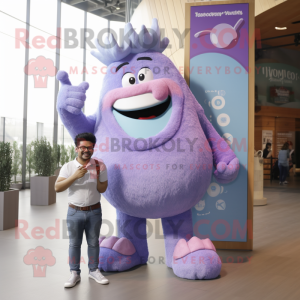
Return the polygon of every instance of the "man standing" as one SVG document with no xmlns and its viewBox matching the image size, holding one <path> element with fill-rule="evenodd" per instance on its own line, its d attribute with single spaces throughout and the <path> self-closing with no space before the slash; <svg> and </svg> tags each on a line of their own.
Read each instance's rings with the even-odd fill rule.
<svg viewBox="0 0 300 300">
<path fill-rule="evenodd" d="M 69 288 L 75 286 L 80 280 L 80 270 L 81 248 L 83 233 L 85 231 L 88 247 L 88 257 L 89 277 L 101 284 L 105 284 L 109 283 L 108 279 L 103 276 L 98 268 L 99 252 L 99 237 L 102 220 L 102 212 L 100 202 L 101 193 L 105 192 L 108 184 L 107 175 L 107 171 L 104 163 L 91 158 L 96 142 L 96 137 L 91 133 L 80 133 L 75 138 L 76 152 L 78 153 L 78 157 L 62 166 L 59 175 L 55 184 L 55 192 L 61 192 L 68 189 L 68 204 L 67 223 L 69 235 L 69 261 L 71 276 L 64 286 Z"/>
</svg>

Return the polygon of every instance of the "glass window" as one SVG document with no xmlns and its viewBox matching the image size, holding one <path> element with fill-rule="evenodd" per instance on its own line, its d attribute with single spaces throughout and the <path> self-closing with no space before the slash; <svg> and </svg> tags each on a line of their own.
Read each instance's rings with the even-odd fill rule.
<svg viewBox="0 0 300 300">
<path fill-rule="evenodd" d="M 83 57 L 84 53 L 81 42 L 81 33 L 84 27 L 84 11 L 78 9 L 66 4 L 62 3 L 61 6 L 61 26 L 62 42 L 60 52 L 60 70 L 66 71 L 69 75 L 70 80 L 73 85 L 77 85 L 82 82 L 83 74 Z"/>
<path fill-rule="evenodd" d="M 57 2 L 50 0 L 38 1 L 40 0 L 31 0 L 30 11 L 30 45 L 28 67 L 28 104 L 27 117 L 32 139 L 35 134 L 35 139 L 41 134 L 46 137 L 52 145 L 53 139 L 54 105 L 55 76 L 57 71 L 55 65 L 55 49 L 56 41 L 55 37 L 56 31 L 57 7 Z M 27 143 L 30 142 L 28 138 Z"/>
<path fill-rule="evenodd" d="M 0 0 L 0 11 L 5 13 L 22 21 L 26 22 L 26 14 L 27 2 L 26 0 L 22 0 L 6 1 L 2 0 L 1 2 Z M 1 19 L 3 14 L 1 12 Z M 1 31 L 3 27 L 1 25 Z"/>
<path fill-rule="evenodd" d="M 53 0 L 30 0 L 30 25 L 48 33 L 56 36 L 57 9 L 57 1 Z"/>
<path fill-rule="evenodd" d="M 86 76 L 86 80 L 89 84 L 89 88 L 86 93 L 87 99 L 85 103 L 85 115 L 89 115 L 93 114 L 96 110 L 99 102 L 100 92 L 102 87 L 102 83 L 106 72 L 106 66 L 94 57 L 90 52 L 92 50 L 96 50 L 96 48 L 91 47 L 90 43 L 86 43 Z M 108 24 L 108 20 L 89 13 L 87 15 L 87 35 L 94 36 L 91 40 L 94 46 L 94 40 L 98 35 L 100 31 L 107 28 Z"/>
<path fill-rule="evenodd" d="M 21 47 L 18 49 L 15 48 L 15 41 L 14 37 L 0 33 L 0 60 L 1 70 L 0 74 L 1 90 L 0 113 L 0 117 L 6 117 L 19 119 L 23 119 L 23 111 L 24 89 L 24 81 L 25 73 L 24 75 L 25 55 L 25 48 Z"/>
<path fill-rule="evenodd" d="M 120 45 L 121 33 L 124 29 L 125 25 L 125 22 L 110 21 L 110 26 L 111 32 L 114 36 L 119 45 Z"/>
</svg>

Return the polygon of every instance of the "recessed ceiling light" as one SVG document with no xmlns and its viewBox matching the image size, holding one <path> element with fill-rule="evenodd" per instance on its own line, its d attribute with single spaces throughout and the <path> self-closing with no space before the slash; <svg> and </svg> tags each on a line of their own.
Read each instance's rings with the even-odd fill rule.
<svg viewBox="0 0 300 300">
<path fill-rule="evenodd" d="M 286 30 L 288 28 L 286 27 L 275 27 L 276 30 Z"/>
<path fill-rule="evenodd" d="M 120 5 L 118 0 L 116 4 L 116 9 L 119 10 L 120 10 Z"/>
</svg>

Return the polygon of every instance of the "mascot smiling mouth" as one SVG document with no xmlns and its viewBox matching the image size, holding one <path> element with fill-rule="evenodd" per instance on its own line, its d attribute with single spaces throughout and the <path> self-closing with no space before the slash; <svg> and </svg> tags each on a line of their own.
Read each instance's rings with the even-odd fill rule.
<svg viewBox="0 0 300 300">
<path fill-rule="evenodd" d="M 169 96 L 163 101 L 158 101 L 150 94 L 146 94 L 137 96 L 129 98 L 125 98 L 117 100 L 113 106 L 113 109 L 122 115 L 129 118 L 143 120 L 153 119 L 160 116 L 167 111 L 171 103 L 171 97 Z M 140 97 L 148 98 L 148 102 L 153 102 L 152 105 L 141 109 L 138 105 L 134 105 L 134 102 L 139 100 Z M 122 110 L 123 104 L 126 100 L 127 106 L 132 108 L 126 110 Z M 153 99 L 152 101 L 151 96 Z"/>
</svg>

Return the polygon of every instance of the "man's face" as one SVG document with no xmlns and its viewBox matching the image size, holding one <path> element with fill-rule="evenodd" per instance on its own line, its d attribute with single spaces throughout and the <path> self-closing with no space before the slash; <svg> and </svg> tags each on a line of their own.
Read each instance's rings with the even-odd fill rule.
<svg viewBox="0 0 300 300">
<path fill-rule="evenodd" d="M 92 142 L 88 141 L 80 141 L 79 145 L 77 146 L 75 150 L 78 154 L 78 157 L 84 160 L 86 160 L 90 159 L 93 154 L 94 149 L 92 148 L 94 147 Z"/>
</svg>

